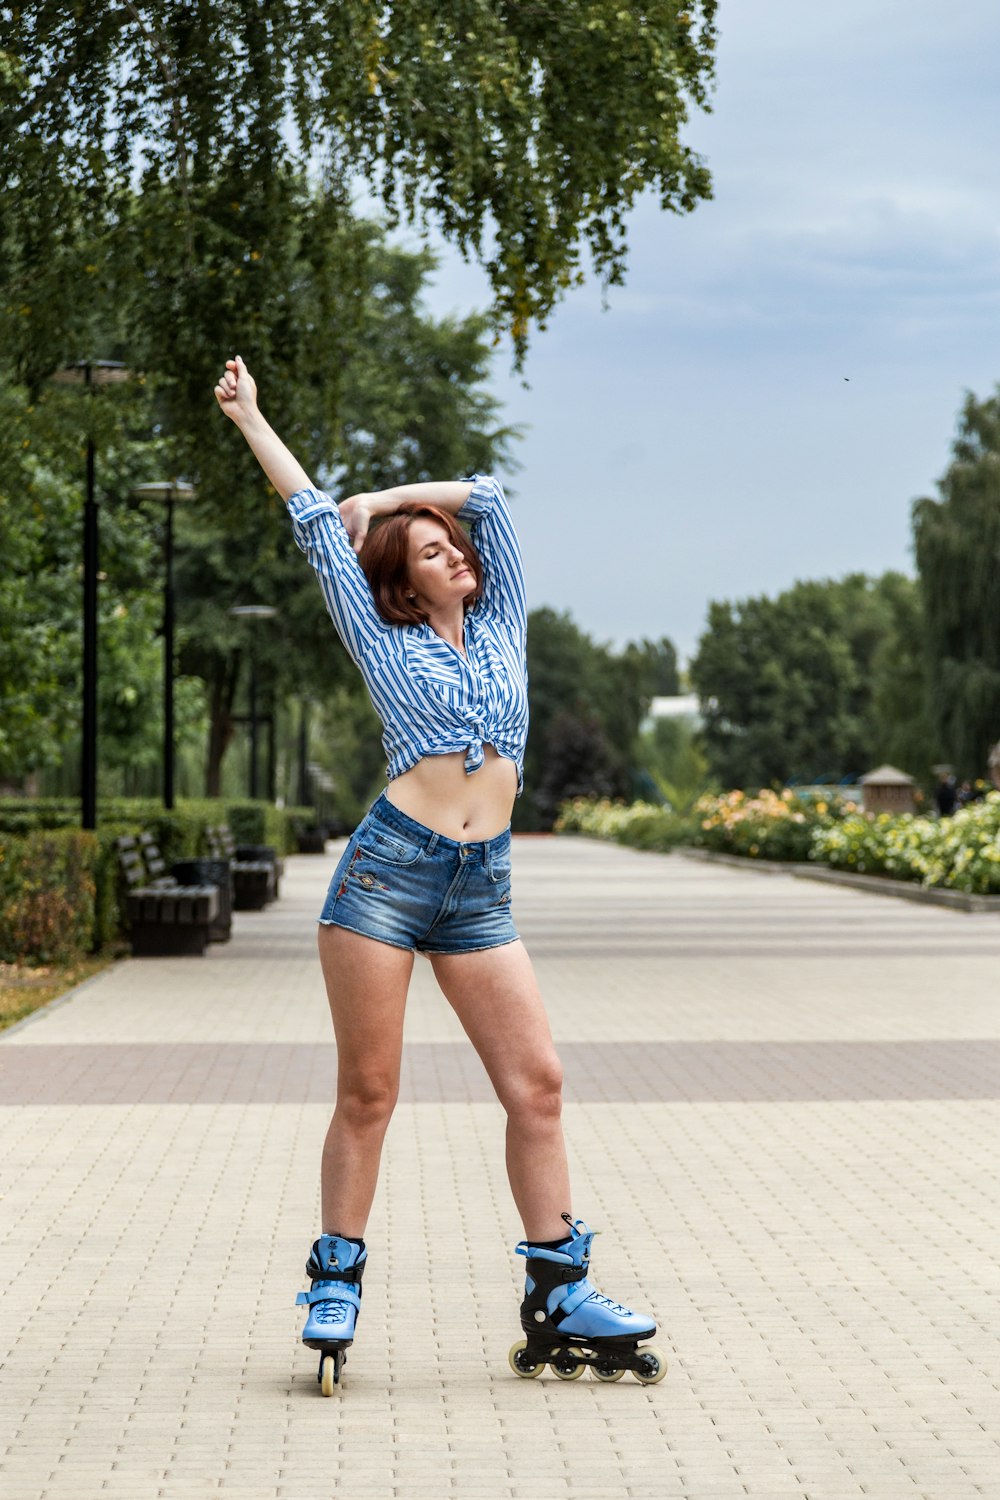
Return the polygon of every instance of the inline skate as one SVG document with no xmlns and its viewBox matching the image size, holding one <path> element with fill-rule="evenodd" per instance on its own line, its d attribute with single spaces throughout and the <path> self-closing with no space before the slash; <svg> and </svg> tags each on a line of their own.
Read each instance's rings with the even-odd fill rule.
<svg viewBox="0 0 1000 1500">
<path fill-rule="evenodd" d="M 667 1362 L 661 1351 L 647 1344 L 640 1349 L 637 1344 L 656 1335 L 656 1324 L 601 1294 L 588 1279 L 590 1248 L 594 1233 L 584 1222 L 563 1214 L 571 1233 L 558 1249 L 547 1249 L 522 1240 L 515 1251 L 526 1258 L 526 1295 L 521 1307 L 521 1323 L 526 1337 L 513 1345 L 509 1353 L 510 1367 L 521 1378 L 535 1378 L 548 1363 L 557 1377 L 566 1380 L 578 1379 L 589 1365 L 596 1379 L 609 1382 L 620 1380 L 628 1369 L 642 1385 L 657 1384 L 667 1373 Z"/>
<path fill-rule="evenodd" d="M 309 1313 L 302 1332 L 302 1340 L 306 1347 L 319 1351 L 320 1360 L 317 1378 L 323 1396 L 332 1396 L 335 1387 L 339 1385 L 348 1347 L 352 1345 L 361 1299 L 361 1284 L 366 1262 L 366 1249 L 363 1243 L 331 1235 L 321 1235 L 314 1244 L 306 1268 L 306 1274 L 312 1278 L 311 1290 L 297 1293 L 296 1305 L 309 1305 Z"/>
</svg>

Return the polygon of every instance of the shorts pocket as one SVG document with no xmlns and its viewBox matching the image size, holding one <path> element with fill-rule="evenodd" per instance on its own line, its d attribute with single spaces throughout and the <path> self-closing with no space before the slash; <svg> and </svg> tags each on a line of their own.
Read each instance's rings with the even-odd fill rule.
<svg viewBox="0 0 1000 1500">
<path fill-rule="evenodd" d="M 511 842 L 509 833 L 501 840 L 496 841 L 496 846 L 490 850 L 487 866 L 487 874 L 491 882 L 498 885 L 509 885 L 512 871 L 511 856 Z"/>
<path fill-rule="evenodd" d="M 399 867 L 403 867 L 415 864 L 422 858 L 424 851 L 421 845 L 413 843 L 393 830 L 383 828 L 375 822 L 362 829 L 359 839 L 359 850 L 364 857 Z"/>
</svg>

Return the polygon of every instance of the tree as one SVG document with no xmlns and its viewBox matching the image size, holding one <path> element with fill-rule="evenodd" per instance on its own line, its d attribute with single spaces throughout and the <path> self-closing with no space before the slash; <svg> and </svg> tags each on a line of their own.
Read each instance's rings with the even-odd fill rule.
<svg viewBox="0 0 1000 1500">
<path fill-rule="evenodd" d="M 938 485 L 940 499 L 922 498 L 913 507 L 915 552 L 923 599 L 933 719 L 945 759 L 953 761 L 961 778 L 983 776 L 990 746 L 1000 735 L 1000 470 L 1000 391 L 980 402 L 969 392 L 962 409 L 951 462 Z"/>
<path fill-rule="evenodd" d="M 693 722 L 687 717 L 657 718 L 640 736 L 637 749 L 637 759 L 640 770 L 648 774 L 658 792 L 676 812 L 685 813 L 702 793 L 709 789 L 710 779 L 708 762 L 700 746 L 700 735 Z"/>
<path fill-rule="evenodd" d="M 531 323 L 543 324 L 565 289 L 580 279 L 583 245 L 606 283 L 622 280 L 626 257 L 625 216 L 641 191 L 654 191 L 665 211 L 688 212 L 711 193 L 708 171 L 682 137 L 692 105 L 708 109 L 715 47 L 715 0 L 656 0 L 637 8 L 608 0 L 566 0 L 560 5 L 476 0 L 445 8 L 430 0 L 373 5 L 367 0 L 234 0 L 223 6 L 132 0 L 113 6 L 39 3 L 0 10 L 0 191 L 3 201 L 0 281 L 12 305 L 20 358 L 35 374 L 66 329 L 70 342 L 87 341 L 88 314 L 79 276 L 107 274 L 99 249 L 109 236 L 130 239 L 133 188 L 160 212 L 147 246 L 184 296 L 184 280 L 208 251 L 223 278 L 260 248 L 253 230 L 256 210 L 272 215 L 282 179 L 309 165 L 335 193 L 359 178 L 381 197 L 391 217 L 434 225 L 466 255 L 484 263 L 493 289 L 496 315 L 522 358 Z M 229 223 L 207 246 L 202 231 L 207 189 L 225 181 L 235 189 Z M 324 238 L 313 247 L 318 258 L 337 252 Z"/>
<path fill-rule="evenodd" d="M 199 499 L 176 514 L 177 654 L 182 673 L 205 682 L 204 699 L 178 684 L 178 734 L 207 706 L 210 722 L 206 767 L 206 789 L 216 795 L 247 668 L 248 632 L 227 613 L 234 604 L 263 603 L 279 606 L 279 618 L 255 634 L 262 696 L 279 704 L 291 695 L 318 698 L 355 679 L 290 534 L 287 518 L 249 450 L 219 414 L 210 392 L 233 327 L 241 326 L 268 413 L 318 480 L 349 490 L 490 468 L 504 455 L 515 431 L 499 424 L 497 403 L 484 386 L 491 356 L 485 317 L 431 320 L 420 300 L 434 257 L 388 248 L 377 225 L 352 221 L 341 224 L 342 252 L 333 262 L 315 260 L 310 247 L 334 213 L 328 196 L 291 177 L 277 188 L 283 211 L 269 227 L 280 270 L 248 276 L 245 296 L 235 290 L 243 278 L 216 278 L 210 257 L 187 282 L 183 297 L 152 262 L 134 283 L 132 303 L 110 304 L 104 282 L 93 289 L 103 303 L 94 325 L 115 349 L 131 312 L 152 361 L 158 340 L 174 352 L 165 369 L 106 400 L 42 384 L 33 403 L 21 387 L 7 386 L 10 419 L 0 437 L 11 525 L 22 538 L 32 487 L 22 470 L 40 448 L 57 466 L 82 477 L 81 439 L 92 417 L 101 417 L 98 475 L 102 502 L 102 689 L 109 711 L 102 729 L 101 767 L 155 765 L 161 738 L 159 647 L 149 636 L 162 601 L 161 516 L 130 513 L 123 503 L 135 482 L 176 473 L 196 481 Z M 79 484 L 69 486 L 54 574 L 65 578 L 67 604 L 47 636 L 65 661 L 49 692 L 54 712 L 79 671 Z M 72 720 L 55 714 L 56 738 L 36 763 L 72 756 Z M 32 667 L 45 660 L 11 624 L 23 648 L 29 699 Z M 160 212 L 156 202 L 136 201 L 129 213 L 138 225 Z M 216 215 L 230 211 L 221 194 L 205 191 Z M 129 640 L 120 671 L 110 666 L 115 645 Z M 215 221 L 209 217 L 197 232 L 210 243 Z"/>
<path fill-rule="evenodd" d="M 432 320 L 420 300 L 434 257 L 386 247 L 374 225 L 358 226 L 369 270 L 353 316 L 355 327 L 334 378 L 345 387 L 339 423 L 323 422 L 320 410 L 326 367 L 286 380 L 260 376 L 261 401 L 268 410 L 288 408 L 290 441 L 312 474 L 342 493 L 492 468 L 506 453 L 515 430 L 499 425 L 497 403 L 484 387 L 490 355 L 484 317 Z M 184 668 L 206 681 L 211 723 L 206 779 L 209 795 L 219 791 L 222 758 L 232 738 L 239 675 L 246 672 L 246 632 L 227 615 L 232 605 L 262 602 L 278 606 L 279 616 L 255 637 L 260 680 L 271 697 L 317 697 L 355 683 L 356 672 L 336 640 L 319 591 L 293 541 L 286 516 L 243 441 L 228 427 L 206 439 L 198 458 L 202 494 L 219 500 L 186 519 L 179 568 Z M 322 288 L 312 285 L 305 266 L 295 276 L 299 307 L 322 303 Z M 302 394 L 299 409 L 289 392 Z M 315 420 L 304 418 L 313 402 Z"/>
<path fill-rule="evenodd" d="M 788 780 L 860 774 L 891 747 L 919 755 L 921 771 L 930 748 L 921 738 L 925 697 L 920 691 L 919 642 L 914 649 L 911 633 L 920 611 L 912 582 L 895 573 L 874 581 L 858 573 L 838 581 L 799 582 L 773 600 L 763 597 L 735 603 L 710 603 L 708 624 L 690 668 L 692 681 L 701 698 L 704 743 L 713 775 L 728 786 L 759 786 Z M 891 720 L 900 700 L 893 671 L 917 694 L 899 724 Z M 901 661 L 891 658 L 892 643 L 908 643 Z"/>
<path fill-rule="evenodd" d="M 525 762 L 525 796 L 514 812 L 518 827 L 550 827 L 561 801 L 576 795 L 629 796 L 639 727 L 665 662 L 677 660 L 670 641 L 627 646 L 620 655 L 594 641 L 566 614 L 544 607 L 531 611 L 528 622 L 528 660 L 530 727 Z"/>
<path fill-rule="evenodd" d="M 628 643 L 622 654 L 622 659 L 637 671 L 643 697 L 650 699 L 656 696 L 672 696 L 680 693 L 680 681 L 676 648 L 668 638 L 664 637 L 656 641 L 644 639 L 637 643 Z"/>
</svg>

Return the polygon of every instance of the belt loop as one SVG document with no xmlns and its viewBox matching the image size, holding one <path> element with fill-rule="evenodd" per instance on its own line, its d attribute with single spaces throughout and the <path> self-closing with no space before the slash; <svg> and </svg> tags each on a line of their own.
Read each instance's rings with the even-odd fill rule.
<svg viewBox="0 0 1000 1500">
<path fill-rule="evenodd" d="M 440 836 L 437 832 L 433 832 L 427 844 L 425 852 L 429 855 L 433 854 Z"/>
</svg>

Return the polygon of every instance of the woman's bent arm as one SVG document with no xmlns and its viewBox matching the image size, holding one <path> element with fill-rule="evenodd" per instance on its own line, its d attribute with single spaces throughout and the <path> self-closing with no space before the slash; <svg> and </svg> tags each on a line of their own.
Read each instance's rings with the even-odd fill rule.
<svg viewBox="0 0 1000 1500">
<path fill-rule="evenodd" d="M 214 390 L 220 408 L 240 429 L 272 485 L 285 501 L 299 490 L 310 487 L 312 480 L 260 413 L 257 404 L 255 383 L 240 356 L 226 362 L 226 370 Z"/>
<path fill-rule="evenodd" d="M 379 492 L 358 493 L 341 502 L 339 510 L 356 552 L 360 551 L 368 531 L 370 521 L 376 517 L 394 514 L 406 503 L 420 503 L 432 505 L 453 515 L 458 513 L 466 503 L 473 487 L 471 482 L 462 481 L 456 482 L 444 481 L 440 482 L 421 482 L 393 487 Z"/>
</svg>

